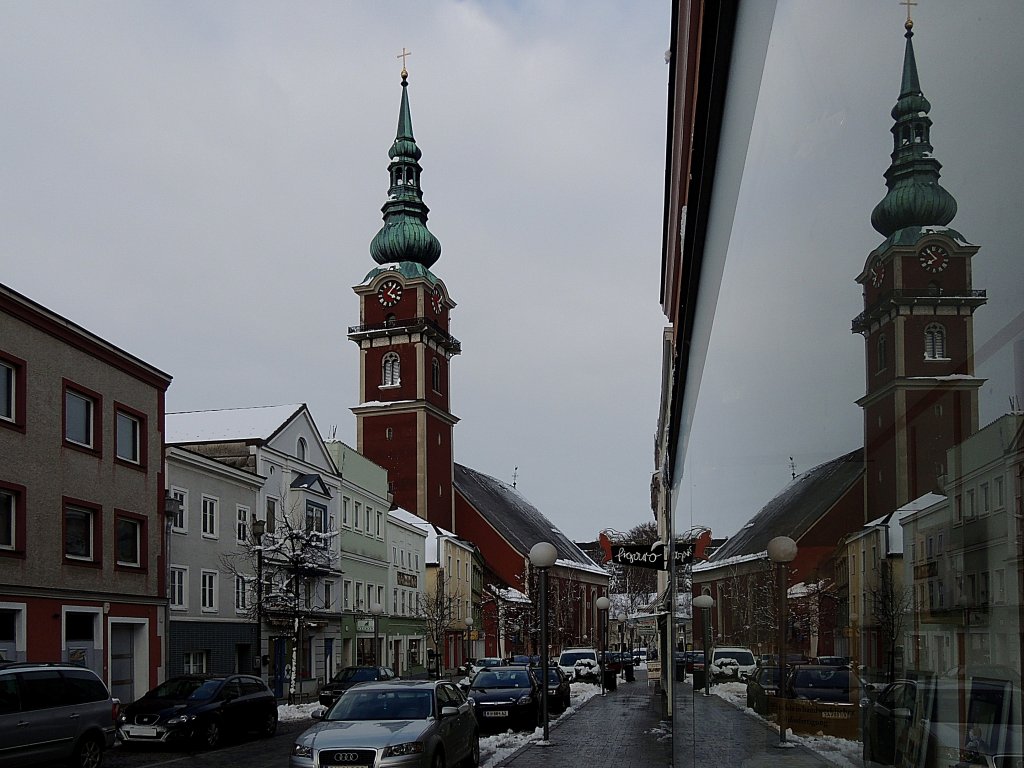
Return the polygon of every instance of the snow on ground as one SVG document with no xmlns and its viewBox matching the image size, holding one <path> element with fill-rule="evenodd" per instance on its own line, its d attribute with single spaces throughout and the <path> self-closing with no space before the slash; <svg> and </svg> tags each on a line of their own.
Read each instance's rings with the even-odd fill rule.
<svg viewBox="0 0 1024 768">
<path fill-rule="evenodd" d="M 816 735 L 795 734 L 787 728 L 787 740 L 803 745 L 820 755 L 825 759 L 842 768 L 859 768 L 862 764 L 862 742 L 828 736 L 820 734 Z M 777 730 L 779 726 L 773 721 L 765 718 L 746 707 L 746 684 L 738 682 L 712 684 L 711 692 L 735 706 L 749 716 L 769 724 Z"/>
<path fill-rule="evenodd" d="M 516 732 L 510 731 L 499 734 L 480 737 L 481 759 L 481 768 L 491 768 L 528 743 L 543 740 L 543 728 L 538 728 L 531 732 Z M 550 721 L 553 725 L 558 719 L 571 716 L 581 704 L 600 693 L 601 689 L 599 685 L 584 683 L 573 683 L 571 689 L 570 706 L 558 716 L 551 716 Z M 279 705 L 278 716 L 280 722 L 308 720 L 312 726 L 311 713 L 321 705 L 314 703 L 298 705 Z"/>
</svg>

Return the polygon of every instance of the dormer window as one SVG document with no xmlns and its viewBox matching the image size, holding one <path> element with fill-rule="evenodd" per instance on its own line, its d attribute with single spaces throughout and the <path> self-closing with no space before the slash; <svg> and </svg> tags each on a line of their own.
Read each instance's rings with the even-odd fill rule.
<svg viewBox="0 0 1024 768">
<path fill-rule="evenodd" d="M 389 352 L 384 357 L 382 363 L 382 386 L 398 386 L 400 383 L 400 359 L 397 353 L 393 352 Z"/>
</svg>

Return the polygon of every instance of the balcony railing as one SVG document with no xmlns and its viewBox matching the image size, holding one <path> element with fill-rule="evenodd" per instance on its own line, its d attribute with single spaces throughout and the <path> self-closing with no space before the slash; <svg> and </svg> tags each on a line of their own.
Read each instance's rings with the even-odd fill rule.
<svg viewBox="0 0 1024 768">
<path fill-rule="evenodd" d="M 383 323 L 351 326 L 347 329 L 349 337 L 391 335 L 396 329 L 411 332 L 419 330 L 430 334 L 450 348 L 457 354 L 461 352 L 461 342 L 456 338 L 442 329 L 431 319 L 424 317 L 391 320 Z"/>
<path fill-rule="evenodd" d="M 960 291 L 953 293 L 945 293 L 940 289 L 894 289 L 881 295 L 874 304 L 852 320 L 852 331 L 856 333 L 865 331 L 870 321 L 882 313 L 884 309 L 891 305 L 940 305 L 968 305 L 979 306 L 987 301 L 987 290 Z"/>
</svg>

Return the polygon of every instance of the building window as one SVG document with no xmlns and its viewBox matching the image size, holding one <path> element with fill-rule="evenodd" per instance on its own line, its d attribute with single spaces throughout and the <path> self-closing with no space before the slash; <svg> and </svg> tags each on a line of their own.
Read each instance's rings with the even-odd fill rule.
<svg viewBox="0 0 1024 768">
<path fill-rule="evenodd" d="M 327 510 L 325 506 L 307 500 L 305 512 L 305 531 L 312 532 L 323 533 L 325 529 L 325 521 Z"/>
<path fill-rule="evenodd" d="M 123 513 L 115 515 L 115 527 L 116 565 L 121 566 L 138 568 L 143 566 L 145 553 L 144 546 L 146 539 L 144 526 L 145 522 L 144 518 L 131 516 Z"/>
<path fill-rule="evenodd" d="M 350 610 L 351 606 L 351 590 L 352 582 L 346 579 L 343 583 L 343 610 Z"/>
<path fill-rule="evenodd" d="M 250 508 L 239 505 L 236 508 L 236 542 L 241 544 L 248 543 L 249 537 L 249 526 Z"/>
<path fill-rule="evenodd" d="M 207 652 L 202 651 L 185 652 L 183 659 L 184 674 L 201 674 L 207 672 Z"/>
<path fill-rule="evenodd" d="M 877 370 L 882 371 L 886 369 L 887 365 L 887 342 L 885 334 L 881 334 L 878 339 L 877 346 Z"/>
<path fill-rule="evenodd" d="M 359 528 L 359 521 L 361 509 L 361 503 L 357 501 L 354 502 L 353 523 L 353 527 L 357 529 Z"/>
<path fill-rule="evenodd" d="M 1004 503 L 1003 496 L 1003 477 L 996 477 L 993 481 L 993 506 L 996 510 L 1002 508 Z"/>
<path fill-rule="evenodd" d="M 377 511 L 376 516 L 376 536 L 381 538 L 382 534 L 382 520 L 383 514 L 381 511 Z"/>
<path fill-rule="evenodd" d="M 266 503 L 266 510 L 265 533 L 274 533 L 276 528 L 276 520 L 277 500 L 273 498 L 268 497 Z"/>
<path fill-rule="evenodd" d="M 968 518 L 973 518 L 975 515 L 975 498 L 974 489 L 968 489 L 966 492 L 966 508 L 965 513 Z"/>
<path fill-rule="evenodd" d="M 217 538 L 219 529 L 218 512 L 218 507 L 219 503 L 218 499 L 204 495 L 202 498 L 202 536 L 210 538 Z"/>
<path fill-rule="evenodd" d="M 25 369 L 25 362 L 21 359 L 0 353 L 0 426 L 11 427 L 23 432 L 25 421 L 26 406 L 25 389 L 26 382 Z"/>
<path fill-rule="evenodd" d="M 236 611 L 243 612 L 248 609 L 248 589 L 246 577 L 239 575 L 235 575 L 235 581 L 234 598 Z"/>
<path fill-rule="evenodd" d="M 398 559 L 398 551 L 396 546 L 393 546 L 392 548 L 393 564 L 398 565 L 399 560 Z"/>
<path fill-rule="evenodd" d="M 398 386 L 400 383 L 400 359 L 397 353 L 390 352 L 384 355 L 382 363 L 383 370 L 382 373 L 382 386 Z"/>
<path fill-rule="evenodd" d="M 937 323 L 931 323 L 925 329 L 925 359 L 937 360 L 946 359 L 946 347 L 944 327 Z"/>
<path fill-rule="evenodd" d="M 115 443 L 115 456 L 121 461 L 140 466 L 145 465 L 145 423 L 141 415 L 129 411 L 123 407 L 116 407 Z"/>
<path fill-rule="evenodd" d="M 367 506 L 365 517 L 365 532 L 368 534 L 372 533 L 372 527 L 373 509 Z"/>
<path fill-rule="evenodd" d="M 364 607 L 362 602 L 363 584 L 362 582 L 356 581 L 354 588 L 354 595 L 355 605 L 356 609 Z M 367 604 L 366 608 L 370 607 Z"/>
<path fill-rule="evenodd" d="M 172 487 L 171 492 L 171 496 L 178 502 L 177 509 L 171 521 L 171 530 L 176 532 L 183 533 L 188 531 L 188 490 Z"/>
<path fill-rule="evenodd" d="M 333 610 L 335 581 L 324 581 L 324 593 L 323 608 L 328 611 Z"/>
<path fill-rule="evenodd" d="M 24 500 L 24 487 L 11 484 L 0 483 L 0 555 L 19 556 L 23 555 L 25 548 L 25 536 L 26 526 Z"/>
<path fill-rule="evenodd" d="M 377 603 L 383 608 L 385 607 L 384 598 L 384 586 L 377 586 L 376 590 L 377 598 Z"/>
<path fill-rule="evenodd" d="M 72 446 L 97 452 L 101 452 L 101 434 L 98 417 L 101 407 L 101 399 L 98 394 L 75 388 L 65 382 L 64 401 L 64 434 L 66 443 Z"/>
<path fill-rule="evenodd" d="M 307 456 L 307 445 L 306 441 L 303 437 L 299 437 L 296 446 L 296 458 L 302 461 L 305 461 Z"/>
<path fill-rule="evenodd" d="M 432 369 L 431 373 L 432 377 L 432 387 L 434 391 L 440 393 L 441 389 L 440 378 L 440 365 L 438 360 L 435 357 L 432 361 Z"/>
<path fill-rule="evenodd" d="M 204 612 L 215 612 L 217 609 L 217 571 L 202 570 L 201 575 L 201 607 Z"/>
<path fill-rule="evenodd" d="M 989 486 L 986 482 L 980 485 L 980 496 L 981 512 L 986 513 L 990 511 Z"/>
<path fill-rule="evenodd" d="M 350 501 L 348 497 L 343 497 L 342 502 L 342 525 L 347 527 L 349 524 L 349 501 Z"/>
<path fill-rule="evenodd" d="M 69 560 L 99 564 L 101 555 L 100 538 L 100 508 L 73 503 L 66 503 L 64 507 L 64 556 Z"/>
<path fill-rule="evenodd" d="M 188 568 L 181 566 L 171 566 L 170 571 L 170 607 L 176 609 L 187 609 L 188 605 L 187 601 L 188 591 L 187 587 L 188 577 Z"/>
</svg>

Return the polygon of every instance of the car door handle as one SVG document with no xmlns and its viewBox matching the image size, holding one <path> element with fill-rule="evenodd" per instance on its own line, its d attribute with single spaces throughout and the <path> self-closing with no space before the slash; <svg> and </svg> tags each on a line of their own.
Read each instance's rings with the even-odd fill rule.
<svg viewBox="0 0 1024 768">
<path fill-rule="evenodd" d="M 18 727 L 25 727 L 29 725 L 29 721 L 20 721 L 16 724 L 17 726 Z"/>
<path fill-rule="evenodd" d="M 79 714 L 77 713 L 73 713 L 68 716 L 70 720 L 71 719 L 77 719 L 79 718 Z"/>
</svg>

